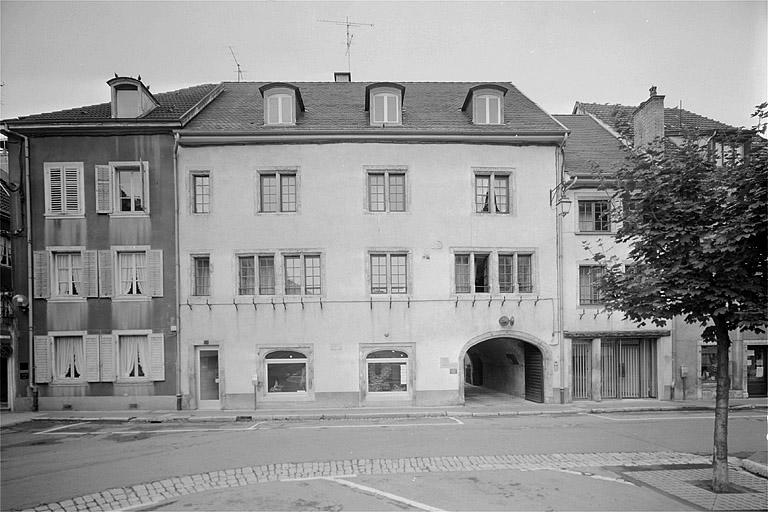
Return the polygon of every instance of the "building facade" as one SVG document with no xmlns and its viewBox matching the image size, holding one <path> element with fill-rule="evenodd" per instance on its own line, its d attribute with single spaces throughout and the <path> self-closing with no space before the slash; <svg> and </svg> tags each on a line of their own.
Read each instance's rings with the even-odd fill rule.
<svg viewBox="0 0 768 512">
<path fill-rule="evenodd" d="M 546 197 L 558 178 L 559 154 L 566 130 L 509 83 L 376 83 L 332 82 L 289 84 L 227 83 L 220 97 L 179 133 L 178 169 L 181 357 L 188 378 L 182 383 L 190 407 L 238 408 L 299 407 L 306 405 L 367 406 L 393 403 L 423 405 L 462 403 L 465 383 L 483 386 L 540 402 L 560 401 L 559 344 L 555 246 L 552 242 L 556 215 Z"/>
<path fill-rule="evenodd" d="M 139 79 L 116 77 L 108 82 L 110 101 L 100 105 L 4 121 L 3 132 L 9 137 L 10 183 L 23 189 L 28 206 L 24 237 L 16 240 L 15 267 L 27 271 L 14 273 L 14 292 L 26 295 L 30 307 L 16 313 L 19 329 L 13 398 L 8 397 L 16 409 L 88 409 L 174 408 L 177 394 L 176 283 L 175 277 L 174 130 L 180 127 L 217 94 L 217 87 L 206 85 L 154 96 Z"/>
</svg>

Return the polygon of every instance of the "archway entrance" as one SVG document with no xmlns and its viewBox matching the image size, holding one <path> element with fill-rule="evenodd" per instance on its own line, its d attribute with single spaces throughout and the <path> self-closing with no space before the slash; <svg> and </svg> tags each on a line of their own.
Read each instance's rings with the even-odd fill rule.
<svg viewBox="0 0 768 512">
<path fill-rule="evenodd" d="M 471 386 L 473 390 L 477 388 L 495 392 L 495 396 L 503 400 L 504 396 L 517 397 L 539 403 L 544 403 L 545 376 L 543 352 L 534 344 L 520 339 L 508 337 L 493 337 L 470 346 L 464 354 L 464 381 L 461 386 Z"/>
</svg>

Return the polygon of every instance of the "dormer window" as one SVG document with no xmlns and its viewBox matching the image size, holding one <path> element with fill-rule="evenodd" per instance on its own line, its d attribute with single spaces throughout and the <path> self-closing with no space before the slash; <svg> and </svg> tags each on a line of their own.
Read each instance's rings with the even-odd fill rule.
<svg viewBox="0 0 768 512">
<path fill-rule="evenodd" d="M 405 88 L 398 84 L 388 83 L 370 84 L 366 89 L 366 100 L 365 109 L 370 112 L 370 121 L 371 125 L 398 125 L 402 124 L 402 103 L 404 96 Z"/>
<path fill-rule="evenodd" d="M 504 123 L 504 97 L 508 89 L 504 87 L 492 84 L 478 86 L 471 88 L 465 100 L 462 110 L 466 111 L 469 110 L 474 124 L 481 125 L 500 125 Z"/>
<path fill-rule="evenodd" d="M 304 112 L 304 107 L 303 102 L 298 88 L 290 84 L 278 83 L 273 83 L 261 87 L 260 91 L 264 99 L 264 124 L 270 126 L 276 126 L 295 125 L 297 120 L 297 112 Z"/>
<path fill-rule="evenodd" d="M 140 80 L 129 77 L 115 77 L 107 82 L 111 88 L 111 110 L 113 118 L 128 119 L 140 118 L 155 109 L 159 104 L 147 88 Z"/>
</svg>

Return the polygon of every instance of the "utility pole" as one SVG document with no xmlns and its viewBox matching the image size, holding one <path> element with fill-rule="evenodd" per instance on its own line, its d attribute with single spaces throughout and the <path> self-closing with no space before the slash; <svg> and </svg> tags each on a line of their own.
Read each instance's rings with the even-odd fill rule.
<svg viewBox="0 0 768 512">
<path fill-rule="evenodd" d="M 352 35 L 350 31 L 350 27 L 359 27 L 366 26 L 373 27 L 373 24 L 353 22 L 349 22 L 349 17 L 345 17 L 345 21 L 325 20 L 316 20 L 322 22 L 329 23 L 337 25 L 344 25 L 346 28 L 346 55 L 348 59 L 348 72 L 352 73 L 351 72 L 351 46 L 353 34 Z"/>
</svg>

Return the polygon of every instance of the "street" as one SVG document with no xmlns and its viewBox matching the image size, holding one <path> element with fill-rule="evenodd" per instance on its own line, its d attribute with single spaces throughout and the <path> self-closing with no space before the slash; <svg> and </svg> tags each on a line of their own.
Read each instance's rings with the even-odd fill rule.
<svg viewBox="0 0 768 512">
<path fill-rule="evenodd" d="M 126 506 L 157 501 L 157 510 L 287 510 L 494 509 L 599 509 L 686 510 L 696 507 L 669 496 L 674 492 L 650 493 L 642 484 L 645 472 L 630 472 L 627 468 L 680 464 L 692 471 L 705 471 L 712 449 L 712 412 L 670 412 L 486 417 L 292 421 L 212 423 L 103 423 L 29 422 L 2 430 L 2 510 L 22 509 L 150 482 L 145 500 L 124 502 Z M 766 413 L 757 411 L 732 411 L 730 416 L 729 441 L 730 455 L 746 457 L 766 448 Z M 161 482 L 181 476 L 174 488 L 184 487 L 181 497 L 162 503 Z M 220 474 L 237 493 L 213 485 Z M 96 508 L 97 499 L 90 505 L 78 509 Z"/>
</svg>

